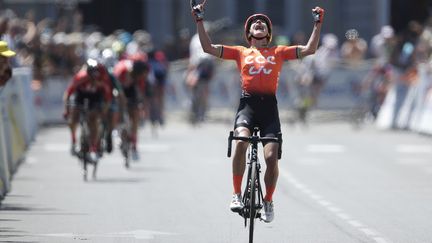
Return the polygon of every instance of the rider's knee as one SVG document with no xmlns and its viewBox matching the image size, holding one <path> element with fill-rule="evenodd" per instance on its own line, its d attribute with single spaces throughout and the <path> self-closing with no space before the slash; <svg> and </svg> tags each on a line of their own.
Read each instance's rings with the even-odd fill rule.
<svg viewBox="0 0 432 243">
<path fill-rule="evenodd" d="M 265 152 L 264 157 L 265 160 L 268 166 L 276 166 L 278 161 L 278 149 L 276 148 L 274 149 L 270 149 Z"/>
<path fill-rule="evenodd" d="M 69 121 L 70 124 L 75 125 L 79 123 L 79 110 L 75 109 L 74 108 L 71 112 L 71 115 Z"/>
<path fill-rule="evenodd" d="M 236 152 L 238 151 L 240 153 L 244 153 L 246 152 L 249 145 L 249 143 L 244 141 L 237 141 L 236 146 Z"/>
</svg>

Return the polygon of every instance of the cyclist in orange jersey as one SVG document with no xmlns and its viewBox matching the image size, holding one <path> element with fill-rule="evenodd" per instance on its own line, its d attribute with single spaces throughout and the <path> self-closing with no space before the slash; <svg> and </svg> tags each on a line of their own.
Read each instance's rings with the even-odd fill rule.
<svg viewBox="0 0 432 243">
<path fill-rule="evenodd" d="M 301 58 L 316 53 L 320 37 L 320 33 L 324 15 L 324 10 L 317 6 L 312 11 L 314 18 L 314 25 L 312 33 L 306 45 L 288 46 L 270 46 L 272 35 L 272 22 L 265 14 L 255 14 L 246 19 L 244 31 L 245 37 L 250 47 L 219 45 L 214 45 L 206 32 L 203 23 L 204 10 L 203 3 L 192 8 L 192 15 L 196 22 L 197 30 L 203 51 L 212 55 L 224 59 L 236 61 L 238 69 L 241 75 L 241 83 L 242 93 L 234 127 L 236 136 L 250 136 L 255 126 L 260 128 L 260 136 L 271 137 L 276 137 L 281 131 L 276 97 L 276 93 L 279 77 L 283 62 L 287 60 Z M 264 199 L 264 210 L 261 214 L 262 219 L 267 223 L 272 221 L 274 217 L 272 196 L 275 190 L 279 172 L 278 167 L 278 143 L 270 142 L 264 145 L 264 156 L 267 167 L 264 177 L 266 192 Z M 232 165 L 234 193 L 230 207 L 233 212 L 239 212 L 242 208 L 241 185 L 245 167 L 246 151 L 248 146 L 248 142 L 238 141 L 234 153 Z"/>
</svg>

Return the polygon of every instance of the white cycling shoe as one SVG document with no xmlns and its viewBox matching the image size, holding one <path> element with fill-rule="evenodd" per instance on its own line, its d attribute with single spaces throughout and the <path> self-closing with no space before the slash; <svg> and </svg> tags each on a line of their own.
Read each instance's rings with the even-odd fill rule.
<svg viewBox="0 0 432 243">
<path fill-rule="evenodd" d="M 269 202 L 268 202 L 264 200 L 263 203 L 263 208 L 261 212 L 261 220 L 262 220 L 267 223 L 269 223 L 273 221 L 274 217 L 274 208 L 273 201 Z"/>
<path fill-rule="evenodd" d="M 139 161 L 140 159 L 140 157 L 138 151 L 136 149 L 132 149 L 131 153 L 131 157 L 133 161 Z"/>
<path fill-rule="evenodd" d="M 99 158 L 99 157 L 96 152 L 91 152 L 89 153 L 87 158 L 90 163 L 96 164 L 98 162 Z"/>
<path fill-rule="evenodd" d="M 230 208 L 232 212 L 239 212 L 243 209 L 244 205 L 243 206 L 242 198 L 240 194 L 233 194 L 232 200 L 230 204 Z"/>
<path fill-rule="evenodd" d="M 78 156 L 79 154 L 79 149 L 77 145 L 73 143 L 71 146 L 70 151 L 71 155 L 74 156 Z"/>
</svg>

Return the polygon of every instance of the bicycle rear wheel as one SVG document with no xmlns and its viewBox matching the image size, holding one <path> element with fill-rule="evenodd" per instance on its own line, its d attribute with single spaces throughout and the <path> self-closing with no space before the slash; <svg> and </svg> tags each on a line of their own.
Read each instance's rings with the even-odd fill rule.
<svg viewBox="0 0 432 243">
<path fill-rule="evenodd" d="M 257 173 L 255 164 L 256 162 L 251 163 L 250 185 L 250 199 L 248 207 L 249 207 L 249 243 L 253 243 L 254 227 L 257 211 L 256 204 L 257 194 L 256 181 Z"/>
<path fill-rule="evenodd" d="M 87 140 L 87 136 L 84 134 L 82 134 L 80 140 L 81 140 L 80 145 L 80 153 L 79 151 L 80 157 L 79 155 L 81 162 L 82 160 L 83 174 L 83 180 L 86 181 L 87 181 L 88 168 L 89 160 L 88 162 L 89 145 Z"/>
</svg>

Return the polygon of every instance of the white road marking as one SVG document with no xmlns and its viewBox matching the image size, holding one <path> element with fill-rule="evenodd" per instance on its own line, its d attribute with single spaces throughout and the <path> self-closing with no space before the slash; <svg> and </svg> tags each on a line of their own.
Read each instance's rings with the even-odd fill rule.
<svg viewBox="0 0 432 243">
<path fill-rule="evenodd" d="M 398 158 L 396 159 L 396 163 L 403 165 L 420 165 L 428 163 L 428 160 L 424 158 L 413 158 L 411 155 L 410 157 L 404 158 Z"/>
<path fill-rule="evenodd" d="M 400 153 L 432 153 L 432 146 L 428 145 L 413 145 L 405 144 L 401 144 L 396 146 L 396 151 Z"/>
<path fill-rule="evenodd" d="M 37 164 L 38 162 L 37 158 L 35 157 L 26 157 L 25 162 L 25 163 L 30 164 Z"/>
<path fill-rule="evenodd" d="M 357 228 L 363 228 L 364 226 L 362 223 L 356 220 L 352 220 L 348 221 L 349 224 Z"/>
<path fill-rule="evenodd" d="M 322 159 L 316 158 L 301 158 L 298 160 L 296 160 L 296 164 L 297 163 L 304 165 L 317 165 L 324 164 L 326 161 Z"/>
<path fill-rule="evenodd" d="M 325 207 L 329 207 L 327 206 L 331 205 L 331 203 L 325 200 L 319 200 L 318 203 L 323 206 Z"/>
<path fill-rule="evenodd" d="M 374 240 L 378 243 L 388 243 L 388 241 L 383 238 L 379 237 L 373 237 Z"/>
<path fill-rule="evenodd" d="M 371 228 L 366 226 L 358 220 L 354 219 L 343 211 L 340 207 L 335 206 L 334 204 L 327 200 L 326 200 L 321 196 L 315 193 L 304 184 L 300 182 L 292 175 L 284 170 L 280 169 L 280 176 L 286 180 L 301 192 L 310 197 L 314 201 L 318 204 L 322 206 L 334 215 L 340 218 L 347 224 L 353 227 L 359 231 L 363 233 L 369 238 L 375 242 L 380 243 L 389 243 L 393 241 L 388 240 L 377 231 Z"/>
<path fill-rule="evenodd" d="M 143 143 L 145 144 L 138 144 L 138 150 L 144 152 L 167 152 L 171 150 L 171 146 L 164 144 L 147 144 Z"/>
<path fill-rule="evenodd" d="M 136 231 L 122 232 L 113 234 L 116 235 L 120 235 L 131 236 L 136 239 L 155 239 L 155 236 L 170 235 L 174 235 L 173 233 L 163 232 L 158 231 L 140 230 L 134 230 Z"/>
<path fill-rule="evenodd" d="M 335 214 L 340 218 L 346 221 L 349 221 L 350 220 L 350 216 L 342 212 Z"/>
<path fill-rule="evenodd" d="M 328 206 L 328 210 L 334 213 L 337 213 L 341 211 L 341 209 L 337 207 L 333 206 L 330 206 L 329 208 Z"/>
<path fill-rule="evenodd" d="M 380 235 L 376 232 L 368 228 L 363 228 L 359 230 L 363 231 L 366 235 L 367 235 L 371 237 L 378 236 Z"/>
<path fill-rule="evenodd" d="M 73 238 L 88 238 L 95 237 L 93 238 L 110 237 L 114 237 L 119 238 L 117 237 L 128 238 L 133 238 L 139 240 L 150 240 L 154 239 L 158 236 L 164 236 L 175 235 L 177 234 L 166 232 L 155 231 L 147 230 L 135 230 L 131 231 L 122 232 L 110 233 L 90 234 L 64 233 L 42 234 L 40 236 L 52 237 Z"/>
<path fill-rule="evenodd" d="M 343 145 L 329 144 L 311 144 L 307 146 L 306 151 L 312 153 L 341 153 L 345 152 L 345 148 Z"/>
<path fill-rule="evenodd" d="M 69 150 L 70 146 L 69 144 L 55 143 L 48 143 L 50 144 L 45 144 L 43 145 L 43 149 L 48 152 L 67 152 Z"/>
</svg>

